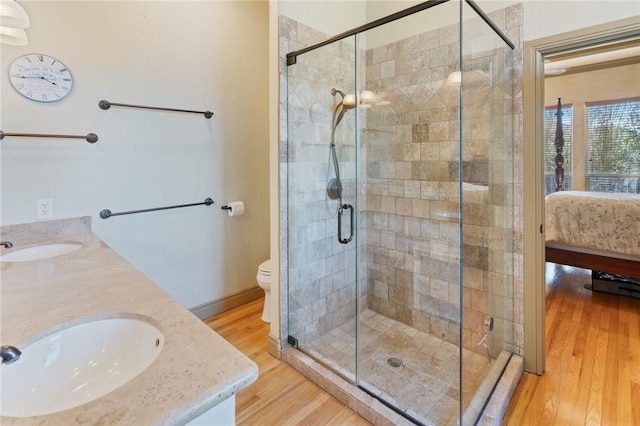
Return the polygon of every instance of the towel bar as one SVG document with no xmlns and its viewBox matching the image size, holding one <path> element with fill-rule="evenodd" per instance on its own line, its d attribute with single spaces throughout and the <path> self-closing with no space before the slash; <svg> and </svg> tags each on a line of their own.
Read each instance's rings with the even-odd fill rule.
<svg viewBox="0 0 640 426">
<path fill-rule="evenodd" d="M 203 114 L 205 118 L 210 119 L 214 114 L 209 111 L 197 111 L 191 110 L 170 108 L 158 107 L 136 105 L 117 103 L 110 102 L 106 100 L 100 100 L 98 106 L 103 110 L 108 110 L 112 106 L 119 107 L 123 107 L 145 109 L 165 111 L 179 112 L 199 114 Z"/>
<path fill-rule="evenodd" d="M 84 139 L 90 143 L 94 143 L 98 141 L 98 136 L 94 133 L 89 133 L 86 135 L 71 135 L 49 134 L 23 133 L 12 133 L 4 132 L 0 129 L 0 140 L 7 136 L 12 137 L 25 137 L 48 138 L 57 138 L 80 139 Z"/>
<path fill-rule="evenodd" d="M 101 211 L 99 215 L 102 219 L 106 219 L 112 216 L 117 216 L 131 214 L 164 210 L 202 205 L 206 205 L 208 206 L 214 203 L 211 198 L 206 198 L 203 202 L 190 204 L 178 205 L 163 207 L 144 209 L 113 213 L 109 209 L 105 209 Z"/>
</svg>

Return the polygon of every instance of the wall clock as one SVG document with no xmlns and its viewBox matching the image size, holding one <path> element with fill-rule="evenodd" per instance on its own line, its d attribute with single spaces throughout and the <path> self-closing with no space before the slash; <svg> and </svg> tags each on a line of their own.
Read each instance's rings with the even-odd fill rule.
<svg viewBox="0 0 640 426">
<path fill-rule="evenodd" d="M 70 93 L 73 82 L 71 74 L 68 68 L 60 61 L 50 56 L 41 54 L 26 54 L 14 60 L 10 67 L 10 81 L 13 87 L 23 96 L 31 100 L 41 102 L 54 102 L 62 99 Z"/>
</svg>

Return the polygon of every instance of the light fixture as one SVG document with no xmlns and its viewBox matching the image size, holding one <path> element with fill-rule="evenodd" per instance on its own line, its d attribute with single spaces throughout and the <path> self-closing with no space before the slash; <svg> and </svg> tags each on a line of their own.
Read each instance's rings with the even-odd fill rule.
<svg viewBox="0 0 640 426">
<path fill-rule="evenodd" d="M 555 76 L 564 74 L 567 70 L 564 68 L 552 68 L 545 66 L 544 73 L 545 76 Z"/>
<path fill-rule="evenodd" d="M 352 108 L 356 106 L 356 102 L 358 104 L 359 108 L 364 109 L 371 108 L 372 104 L 379 105 L 388 105 L 390 102 L 377 102 L 378 96 L 372 91 L 368 90 L 364 90 L 357 95 L 350 93 L 342 95 L 342 104 L 347 108 Z"/>
<path fill-rule="evenodd" d="M 347 107 L 351 107 L 355 106 L 356 102 L 356 96 L 353 94 L 346 94 L 343 98 L 343 105 Z"/>
<path fill-rule="evenodd" d="M 369 104 L 373 102 L 375 97 L 375 96 L 374 92 L 367 90 L 365 90 L 360 93 L 360 102 L 364 104 Z"/>
<path fill-rule="evenodd" d="M 12 45 L 17 46 L 24 46 L 28 44 L 27 34 L 24 29 L 16 28 L 9 28 L 0 26 L 0 44 Z"/>
<path fill-rule="evenodd" d="M 0 0 L 0 26 L 6 28 L 15 28 L 24 29 L 30 27 L 30 22 L 26 12 L 15 0 Z"/>
<path fill-rule="evenodd" d="M 447 78 L 447 82 L 446 80 L 447 85 L 460 85 L 462 81 L 462 76 L 461 71 L 453 71 Z"/>
</svg>

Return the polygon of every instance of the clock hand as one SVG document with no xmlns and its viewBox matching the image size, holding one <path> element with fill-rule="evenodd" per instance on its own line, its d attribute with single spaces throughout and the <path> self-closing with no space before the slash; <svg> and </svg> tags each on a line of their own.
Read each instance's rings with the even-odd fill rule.
<svg viewBox="0 0 640 426">
<path fill-rule="evenodd" d="M 57 86 L 57 83 L 54 82 L 48 79 L 43 76 L 28 76 L 16 75 L 12 75 L 12 77 L 15 77 L 25 79 L 41 79 L 46 81 L 52 84 Z"/>
<path fill-rule="evenodd" d="M 41 77 L 40 78 L 52 84 L 57 86 L 57 83 L 54 82 L 48 79 L 43 76 Z"/>
</svg>

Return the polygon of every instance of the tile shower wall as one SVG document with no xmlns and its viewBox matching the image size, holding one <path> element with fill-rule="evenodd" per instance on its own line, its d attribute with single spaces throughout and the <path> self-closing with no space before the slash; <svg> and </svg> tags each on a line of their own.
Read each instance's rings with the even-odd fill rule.
<svg viewBox="0 0 640 426">
<path fill-rule="evenodd" d="M 371 309 L 422 331 L 429 332 L 456 343 L 459 335 L 459 255 L 458 194 L 459 86 L 447 83 L 447 76 L 458 68 L 459 57 L 458 29 L 456 25 L 425 33 L 367 50 L 367 89 L 374 92 L 379 99 L 366 111 L 366 127 L 362 135 L 363 146 L 367 153 L 366 181 L 367 203 L 366 207 L 369 279 L 368 305 Z"/>
<path fill-rule="evenodd" d="M 447 78 L 459 67 L 458 25 L 453 25 L 367 50 L 366 89 L 376 93 L 376 102 L 364 112 L 366 125 L 361 135 L 366 158 L 366 222 L 369 308 L 397 320 L 455 343 L 459 341 L 460 294 L 459 289 L 460 238 L 459 201 L 459 86 Z M 502 42 L 487 32 L 486 23 L 465 23 L 465 37 L 472 41 L 473 52 L 464 55 L 462 188 L 463 344 L 464 348 L 485 351 L 477 345 L 485 330 L 485 319 L 496 318 L 491 344 L 494 356 L 501 350 L 519 352 L 515 334 L 514 314 L 521 301 L 514 299 L 514 285 L 521 274 L 521 266 L 513 263 L 521 251 L 521 232 L 514 230 L 514 207 L 518 201 L 514 196 L 514 143 L 512 127 L 519 123 L 518 106 L 521 102 L 512 95 L 517 74 L 506 60 Z M 518 6 L 492 14 L 499 26 L 518 39 L 520 24 L 520 11 Z"/>
<path fill-rule="evenodd" d="M 491 353 L 495 356 L 502 350 L 522 355 L 524 345 L 522 331 L 522 226 L 520 209 L 523 204 L 521 187 L 522 179 L 522 24 L 522 4 L 493 12 L 488 15 L 517 47 L 513 50 L 506 48 L 501 40 L 478 18 L 470 20 L 463 29 L 463 64 L 468 83 L 463 91 L 463 165 L 476 164 L 464 176 L 472 182 L 478 177 L 486 180 L 487 189 L 480 199 L 476 191 L 463 191 L 463 310 L 462 339 L 463 347 L 474 350 L 484 351 L 478 344 L 487 329 L 485 320 L 494 318 L 494 331 L 489 341 Z M 484 88 L 491 81 L 490 89 Z"/>
<path fill-rule="evenodd" d="M 457 68 L 457 28 L 450 27 L 366 51 L 365 88 L 387 97 L 387 108 L 362 110 L 360 131 L 362 146 L 361 237 L 363 244 L 363 292 L 368 293 L 361 305 L 451 341 L 457 341 L 459 240 L 458 206 L 458 88 L 447 84 L 447 76 Z M 482 54 L 464 58 L 466 78 L 481 78 L 464 98 L 466 116 L 462 135 L 469 139 L 463 151 L 463 238 L 463 345 L 469 349 L 480 350 L 476 344 L 484 330 L 484 321 L 489 315 L 497 319 L 491 347 L 494 354 L 503 349 L 523 354 L 522 264 L 522 95 L 521 4 L 489 14 L 516 45 L 511 69 L 494 71 L 492 78 L 504 79 L 502 87 L 513 88 L 512 94 L 483 90 L 482 73 L 487 71 L 486 63 L 495 52 L 490 48 Z M 304 194 L 306 187 L 317 186 L 315 194 L 323 194 L 327 174 L 330 110 L 314 107 L 314 96 L 308 96 L 297 111 L 289 110 L 293 120 L 316 120 L 302 133 L 316 137 L 317 155 L 299 162 L 297 174 L 325 175 L 313 183 L 298 180 L 287 173 L 287 162 L 295 159 L 296 152 L 287 152 L 287 111 L 288 83 L 296 84 L 291 78 L 299 64 L 287 69 L 284 56 L 288 52 L 322 40 L 326 35 L 281 15 L 280 19 L 281 119 L 281 246 L 284 252 L 295 247 L 301 255 L 282 259 L 281 270 L 283 319 L 290 309 L 306 320 L 289 325 L 283 320 L 282 335 L 298 333 L 312 339 L 355 313 L 353 288 L 347 289 L 343 276 L 353 276 L 353 256 L 342 256 L 324 242 L 334 230 L 330 209 L 305 223 L 291 223 L 287 208 L 303 208 L 284 196 L 289 190 Z M 327 63 L 303 72 L 324 82 L 317 96 L 318 104 L 326 106 L 326 91 L 331 87 L 353 87 L 353 74 L 342 74 L 353 53 L 353 46 L 345 45 L 325 57 Z M 304 251 L 315 245 L 320 251 L 307 251 L 307 267 L 314 270 L 315 278 L 304 283 L 300 279 Z M 492 123 L 485 112 L 489 106 L 499 113 Z M 346 121 L 340 131 L 352 132 L 353 121 Z M 344 160 L 354 154 L 343 147 L 339 157 Z M 287 285 L 296 300 L 288 306 Z M 308 206 L 322 201 L 308 199 Z M 329 64 L 335 58 L 342 66 Z M 500 52 L 495 66 L 501 65 Z M 294 262 L 290 272 L 287 262 Z"/>
<path fill-rule="evenodd" d="M 518 206 L 522 205 L 516 185 L 519 168 L 516 159 L 517 148 L 522 141 L 517 135 L 521 117 L 521 65 L 517 65 L 522 52 L 518 49 L 512 51 L 478 18 L 466 22 L 463 32 L 463 63 L 468 82 L 463 91 L 463 165 L 472 164 L 471 173 L 463 173 L 473 182 L 474 177 L 486 181 L 487 190 L 482 199 L 474 198 L 475 194 L 463 190 L 463 276 L 463 347 L 483 351 L 478 344 L 487 330 L 486 320 L 494 318 L 494 326 L 489 348 L 495 356 L 502 350 L 519 353 L 522 344 L 518 342 L 517 327 L 517 308 L 523 301 L 516 291 L 522 272 L 515 260 L 523 250 L 520 244 L 522 236 L 518 223 Z M 521 5 L 489 14 L 507 33 L 516 46 L 520 46 Z"/>
<path fill-rule="evenodd" d="M 326 193 L 327 182 L 334 176 L 329 147 L 331 139 L 333 112 L 341 97 L 331 95 L 331 87 L 353 94 L 355 81 L 354 46 L 347 41 L 335 43 L 299 57 L 295 65 L 286 67 L 285 53 L 323 40 L 327 35 L 288 18 L 280 17 L 281 68 L 282 72 L 281 110 L 288 119 L 281 122 L 281 169 L 282 193 L 288 196 L 283 201 L 282 225 L 286 232 L 281 241 L 288 254 L 283 270 L 288 287 L 283 287 L 283 306 L 287 306 L 289 320 L 287 334 L 296 337 L 302 346 L 355 316 L 355 244 L 344 245 L 337 242 L 337 212 L 339 201 L 329 199 Z M 355 145 L 354 128 L 355 119 L 354 111 L 348 111 L 336 131 L 336 143 L 343 186 L 343 202 L 354 204 Z M 346 217 L 345 228 L 350 225 Z"/>
</svg>

